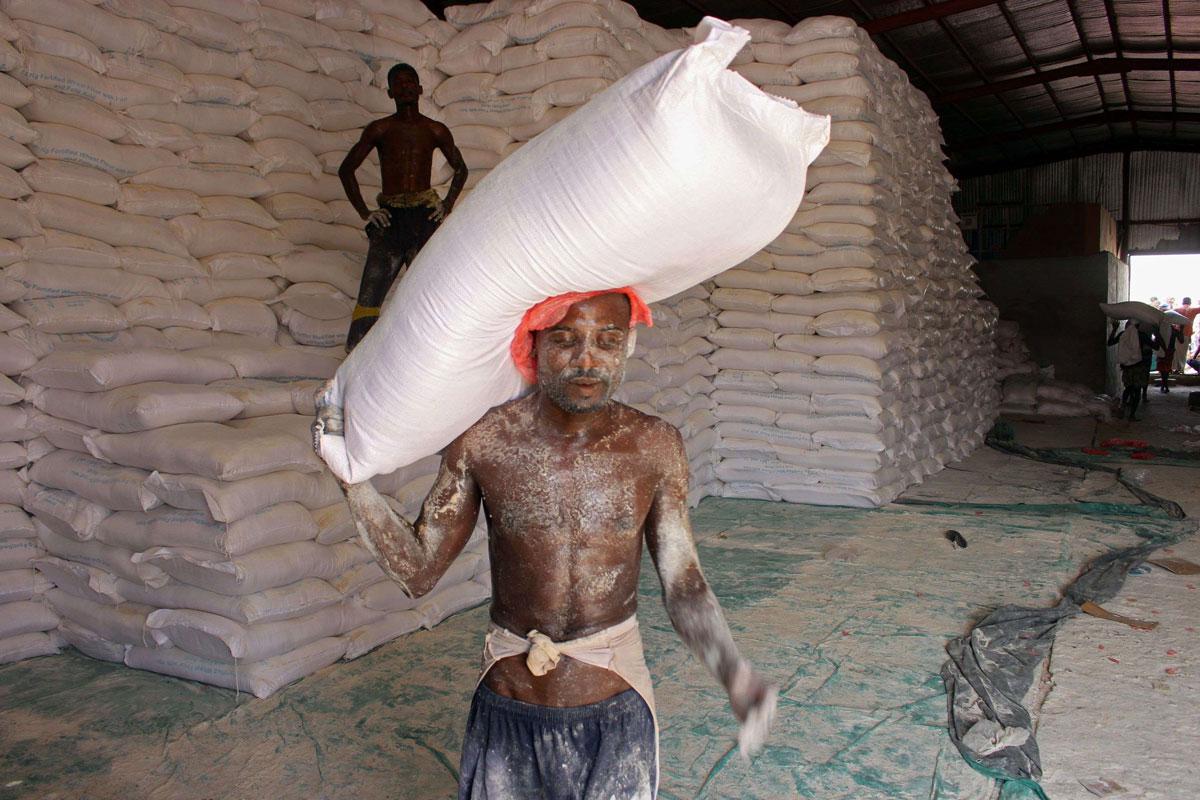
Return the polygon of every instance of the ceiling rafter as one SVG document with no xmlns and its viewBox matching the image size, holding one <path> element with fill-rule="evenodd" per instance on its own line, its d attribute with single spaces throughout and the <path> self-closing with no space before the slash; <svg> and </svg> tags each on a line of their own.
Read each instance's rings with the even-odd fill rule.
<svg viewBox="0 0 1200 800">
<path fill-rule="evenodd" d="M 1129 153 L 1143 151 L 1200 152 L 1200 141 L 1183 141 L 1166 138 L 1124 137 L 1118 139 L 1077 147 L 1058 149 L 1019 159 L 1000 159 L 983 162 L 948 162 L 948 169 L 958 179 L 1007 172 L 1050 163 L 1106 153 Z"/>
<path fill-rule="evenodd" d="M 1174 53 L 1170 5 L 1170 0 L 1162 0 L 1163 17 L 1168 59 L 1173 61 Z M 1172 112 L 1177 112 L 1177 93 L 1175 72 L 1172 68 L 1169 72 L 1171 107 Z M 1176 123 L 1172 120 L 1171 129 L 1172 136 L 1176 135 Z"/>
<path fill-rule="evenodd" d="M 997 5 L 1006 22 L 1012 31 L 1015 38 L 1025 57 L 1036 74 L 1041 75 L 1041 68 L 1039 64 L 1006 4 L 1002 0 Z M 1057 93 L 1049 82 L 1045 82 L 1045 89 L 1058 115 L 1065 119 L 1067 116 L 1061 104 Z M 1072 128 L 1068 132 L 1074 145 L 1079 143 Z"/>
<path fill-rule="evenodd" d="M 1078 0 L 1066 0 L 1067 4 L 1080 45 L 1087 61 L 1091 62 L 1096 60 L 1090 44 L 1087 38 L 1076 4 Z M 1099 75 L 1094 75 L 1093 79 L 1102 111 L 1107 114 L 1110 110 L 1104 87 Z M 1114 126 L 1109 124 L 1109 136 L 1116 139 L 1117 134 Z"/>
<path fill-rule="evenodd" d="M 1109 111 L 1031 127 L 1024 131 L 1008 131 L 959 141 L 950 149 L 952 153 L 992 146 L 1002 142 L 1020 141 L 1029 137 L 1093 126 L 1111 126 L 1115 124 L 1140 121 L 1151 122 L 1177 122 L 1200 123 L 1200 113 L 1187 112 L 1143 111 Z"/>
<path fill-rule="evenodd" d="M 971 66 L 977 77 L 987 85 L 991 85 L 991 81 L 975 59 L 964 45 L 957 33 L 945 17 L 941 17 L 936 20 L 938 25 L 949 38 L 956 48 Z M 994 93 L 997 99 L 1013 119 L 1023 130 L 1028 126 L 1003 95 L 999 93 Z M 1042 144 L 1035 139 L 1034 143 L 1039 150 L 1043 150 Z M 925 5 L 929 7 L 929 0 L 921 0 Z"/>
<path fill-rule="evenodd" d="M 1185 59 L 1171 58 L 1117 58 L 1101 58 L 1004 80 L 995 81 L 980 85 L 938 94 L 930 99 L 936 104 L 951 104 L 978 97 L 996 94 L 1067 78 L 1111 74 L 1121 74 L 1124 78 L 1130 71 L 1200 71 L 1200 58 Z"/>
<path fill-rule="evenodd" d="M 1115 8 L 1112 0 L 1104 0 L 1106 16 L 1113 42 L 1114 50 L 1118 58 L 1124 58 L 1123 46 L 1121 41 Z M 1121 78 L 1126 108 L 1131 110 L 1134 106 L 1132 93 L 1129 86 L 1128 75 L 1123 72 Z M 1134 136 L 1138 135 L 1136 121 L 1131 125 Z"/>
<path fill-rule="evenodd" d="M 882 18 L 868 20 L 861 25 L 868 33 L 874 35 L 942 18 L 967 11 L 998 4 L 1002 0 L 950 0 Z"/>
</svg>

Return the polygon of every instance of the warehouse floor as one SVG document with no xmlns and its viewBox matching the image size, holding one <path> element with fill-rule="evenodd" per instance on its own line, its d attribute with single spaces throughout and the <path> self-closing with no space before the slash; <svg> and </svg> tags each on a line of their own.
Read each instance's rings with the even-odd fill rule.
<svg viewBox="0 0 1200 800">
<path fill-rule="evenodd" d="M 663 798 L 990 798 L 997 793 L 991 782 L 966 767 L 945 736 L 945 698 L 939 674 L 946 642 L 998 604 L 1049 605 L 1089 559 L 1109 549 L 1138 542 L 1140 533 L 1189 532 L 1195 528 L 1142 506 L 1110 473 L 1033 462 L 986 448 L 934 477 L 888 508 L 866 511 L 709 499 L 693 514 L 703 563 L 745 653 L 781 686 L 780 716 L 768 750 L 749 767 L 736 757 L 735 726 L 721 693 L 669 629 L 648 562 L 642 580 L 642 627 L 661 711 Z M 0 798 L 446 798 L 454 791 L 460 740 L 487 612 L 479 607 L 350 662 L 333 666 L 264 700 L 66 654 L 0 668 Z M 1056 800 L 1096 797 L 1172 798 L 1198 778 L 1194 761 L 1200 705 L 1197 579 L 1142 567 L 1109 609 L 1163 622 L 1151 633 L 1082 616 L 1064 624 L 1050 661 L 1038 733 L 1048 794 Z M 1200 423 L 1180 392 L 1153 398 L 1145 421 L 1099 426 L 1088 420 L 1014 424 L 1020 443 L 1068 452 L 1112 438 L 1142 438 L 1169 451 L 1200 434 L 1171 433 L 1170 426 Z M 1160 452 L 1160 463 L 1131 461 L 1116 449 L 1103 459 L 1132 473 L 1144 489 L 1179 501 L 1192 516 L 1200 515 L 1200 470 Z M 1173 554 L 1200 561 L 1195 537 L 1172 548 Z M 969 547 L 956 550 L 943 536 L 950 527 L 963 533 Z"/>
</svg>

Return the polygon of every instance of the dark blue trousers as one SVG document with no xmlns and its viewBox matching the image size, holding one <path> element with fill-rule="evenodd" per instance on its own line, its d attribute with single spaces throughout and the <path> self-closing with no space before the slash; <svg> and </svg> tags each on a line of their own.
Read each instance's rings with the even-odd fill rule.
<svg viewBox="0 0 1200 800">
<path fill-rule="evenodd" d="M 462 752 L 459 800 L 653 800 L 656 789 L 656 740 L 653 719 L 643 699 L 632 688 L 599 703 L 579 707 L 557 708 L 527 703 L 497 695 L 481 683 L 473 698 Z"/>
</svg>

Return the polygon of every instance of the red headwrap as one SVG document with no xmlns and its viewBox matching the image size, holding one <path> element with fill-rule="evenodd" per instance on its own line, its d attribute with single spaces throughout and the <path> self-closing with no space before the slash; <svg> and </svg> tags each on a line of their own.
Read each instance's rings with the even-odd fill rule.
<svg viewBox="0 0 1200 800">
<path fill-rule="evenodd" d="M 650 309 L 630 286 L 611 289 L 587 292 L 570 292 L 549 298 L 531 307 L 524 315 L 515 333 L 510 346 L 510 353 L 517 368 L 528 383 L 536 382 L 536 359 L 534 351 L 534 333 L 557 324 L 565 317 L 571 306 L 581 301 L 600 295 L 614 293 L 624 294 L 629 300 L 631 308 L 629 328 L 640 323 L 650 327 L 653 323 Z"/>
</svg>

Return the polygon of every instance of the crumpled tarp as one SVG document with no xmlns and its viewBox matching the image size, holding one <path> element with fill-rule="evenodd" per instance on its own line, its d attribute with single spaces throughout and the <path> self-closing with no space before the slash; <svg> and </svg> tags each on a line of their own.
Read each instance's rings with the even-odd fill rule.
<svg viewBox="0 0 1200 800">
<path fill-rule="evenodd" d="M 1037 782 L 1043 771 L 1030 713 L 1022 703 L 1034 680 L 1037 669 L 1050 652 L 1058 626 L 1080 612 L 1085 601 L 1100 604 L 1112 599 L 1120 590 L 1129 571 L 1147 559 L 1155 549 L 1174 543 L 1190 532 L 1166 527 L 1161 532 L 1141 531 L 1150 541 L 1141 545 L 1117 549 L 1096 558 L 1066 590 L 1063 598 L 1055 607 L 1039 608 L 1008 605 L 995 609 L 965 635 L 947 644 L 949 659 L 940 671 L 947 691 L 950 738 L 964 759 L 976 770 L 997 780 L 1018 783 L 1043 800 L 1047 797 Z M 1039 451 L 989 436 L 989 445 L 1038 460 L 1054 461 Z M 1184 516 L 1178 505 L 1140 490 L 1139 498 L 1160 508 L 1167 516 L 1178 519 Z"/>
<path fill-rule="evenodd" d="M 1053 608 L 1033 608 L 1011 605 L 999 607 L 973 628 L 967 636 L 957 638 L 947 645 L 949 657 L 941 673 L 946 686 L 950 736 L 960 753 L 973 767 L 997 780 L 1022 782 L 1039 797 L 1046 797 L 1035 782 L 1041 775 L 1040 758 L 1030 713 L 1021 703 L 1033 682 L 1037 669 L 1050 651 L 1059 624 L 1080 612 L 1083 602 L 1102 603 L 1117 595 L 1129 570 L 1141 563 L 1156 549 L 1170 542 L 1165 541 L 1117 550 L 1096 558 L 1085 572 L 1067 589 L 1066 596 Z"/>
</svg>

